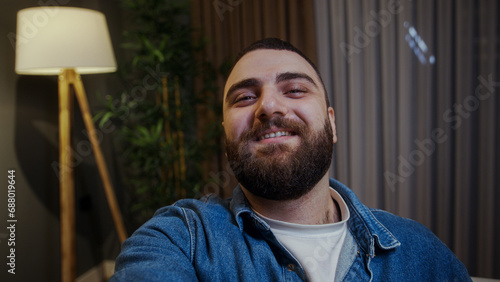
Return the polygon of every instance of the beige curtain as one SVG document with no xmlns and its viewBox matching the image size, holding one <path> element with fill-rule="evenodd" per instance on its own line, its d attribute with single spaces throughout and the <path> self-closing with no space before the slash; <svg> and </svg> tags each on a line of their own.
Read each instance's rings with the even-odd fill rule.
<svg viewBox="0 0 500 282">
<path fill-rule="evenodd" d="M 314 28 L 314 8 L 312 1 L 302 0 L 191 0 L 191 19 L 192 25 L 196 32 L 194 38 L 205 37 L 206 43 L 203 58 L 212 63 L 214 67 L 218 68 L 225 63 L 232 63 L 238 52 L 256 40 L 268 37 L 276 37 L 289 41 L 303 51 L 311 60 L 316 61 L 316 44 Z M 212 181 L 200 189 L 202 193 L 214 192 L 219 194 L 223 197 L 230 197 L 236 183 L 231 170 L 227 165 L 222 146 L 219 159 L 206 164 L 204 169 L 208 181 Z M 216 120 L 221 118 L 203 108 L 199 108 L 199 116 L 205 117 L 199 124 L 200 131 L 204 130 L 204 123 Z M 218 93 L 207 93 L 207 95 L 215 95 L 216 104 L 222 105 L 223 87 L 226 78 L 219 74 L 217 78 Z M 214 186 L 214 183 L 220 185 L 220 189 Z M 217 142 L 222 145 L 222 138 Z"/>
<path fill-rule="evenodd" d="M 499 63 L 500 3 L 495 0 L 420 1 L 400 0 L 314 0 L 319 66 L 335 109 L 339 141 L 336 148 L 332 175 L 352 188 L 366 205 L 387 210 L 402 216 L 412 218 L 426 225 L 452 249 L 468 268 L 471 275 L 500 278 L 500 192 L 500 114 L 500 82 Z"/>
</svg>

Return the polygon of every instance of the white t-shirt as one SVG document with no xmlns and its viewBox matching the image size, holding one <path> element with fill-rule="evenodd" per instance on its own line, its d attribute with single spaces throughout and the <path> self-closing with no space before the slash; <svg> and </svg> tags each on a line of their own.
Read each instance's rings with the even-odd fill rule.
<svg viewBox="0 0 500 282">
<path fill-rule="evenodd" d="M 341 213 L 341 221 L 336 223 L 315 225 L 309 225 L 290 223 L 271 219 L 263 216 L 257 213 L 270 227 L 275 236 L 294 257 L 298 260 L 305 270 L 308 277 L 311 281 L 334 281 L 336 268 L 340 253 L 347 230 L 347 221 L 349 218 L 349 211 L 344 201 L 341 197 L 335 190 L 331 189 L 331 197 L 338 203 Z"/>
</svg>

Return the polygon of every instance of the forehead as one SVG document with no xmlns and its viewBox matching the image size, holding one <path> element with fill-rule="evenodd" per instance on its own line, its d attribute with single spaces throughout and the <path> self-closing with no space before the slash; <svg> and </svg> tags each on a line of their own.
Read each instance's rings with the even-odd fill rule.
<svg viewBox="0 0 500 282">
<path fill-rule="evenodd" d="M 250 52 L 246 54 L 237 62 L 229 76 L 225 85 L 224 92 L 224 96 L 227 95 L 227 92 L 231 85 L 248 78 L 253 78 L 265 81 L 268 80 L 273 81 L 277 74 L 287 72 L 294 72 L 305 73 L 315 80 L 316 84 L 320 85 L 319 79 L 313 67 L 303 58 L 295 52 L 284 50 L 258 49 Z"/>
</svg>

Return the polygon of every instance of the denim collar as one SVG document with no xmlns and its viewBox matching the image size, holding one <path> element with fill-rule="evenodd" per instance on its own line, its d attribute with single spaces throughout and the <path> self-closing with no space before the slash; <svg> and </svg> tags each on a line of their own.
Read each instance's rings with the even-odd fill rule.
<svg viewBox="0 0 500 282">
<path fill-rule="evenodd" d="M 329 182 L 330 186 L 340 194 L 348 206 L 350 213 L 350 217 L 348 224 L 350 230 L 354 238 L 362 250 L 372 258 L 375 254 L 375 244 L 380 248 L 386 250 L 392 249 L 400 246 L 401 244 L 390 231 L 375 218 L 370 209 L 363 205 L 354 193 L 354 192 L 338 181 L 330 178 Z M 270 230 L 269 226 L 256 215 L 250 207 L 250 205 L 239 185 L 237 185 L 233 192 L 233 196 L 230 203 L 230 208 L 241 231 L 243 231 L 246 224 L 249 227 L 256 224 L 267 231 Z"/>
<path fill-rule="evenodd" d="M 233 195 L 230 204 L 230 208 L 234 215 L 237 223 L 241 232 L 244 230 L 245 222 L 247 219 L 252 218 L 255 220 L 259 221 L 260 218 L 255 214 L 251 208 L 249 203 L 242 190 L 239 183 L 233 191 Z M 264 224 L 264 228 L 267 224 L 262 221 Z M 249 221 L 247 224 L 251 224 Z"/>
<path fill-rule="evenodd" d="M 349 222 L 349 227 L 355 239 L 358 243 L 361 249 L 372 257 L 375 255 L 375 251 L 374 244 L 376 243 L 379 248 L 386 250 L 392 249 L 400 246 L 401 244 L 389 230 L 381 223 L 377 219 L 372 213 L 370 209 L 363 205 L 354 192 L 338 181 L 334 179 L 330 179 L 330 186 L 340 194 L 346 203 L 350 211 L 351 215 Z"/>
</svg>

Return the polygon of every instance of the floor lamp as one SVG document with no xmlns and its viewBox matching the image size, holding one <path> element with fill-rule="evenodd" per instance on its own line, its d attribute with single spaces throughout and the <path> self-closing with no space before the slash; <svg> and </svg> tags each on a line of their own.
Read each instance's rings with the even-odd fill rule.
<svg viewBox="0 0 500 282">
<path fill-rule="evenodd" d="M 71 159 L 71 146 L 72 86 L 83 116 L 84 121 L 92 147 L 107 199 L 120 241 L 123 242 L 127 236 L 123 221 L 96 133 L 80 74 L 89 74 L 113 72 L 117 69 L 105 17 L 102 13 L 87 9 L 67 7 L 35 7 L 18 11 L 17 20 L 16 49 L 16 73 L 24 75 L 58 75 L 59 79 L 59 159 L 61 248 L 61 273 L 63 282 L 76 280 L 75 216 L 74 181 Z"/>
</svg>

